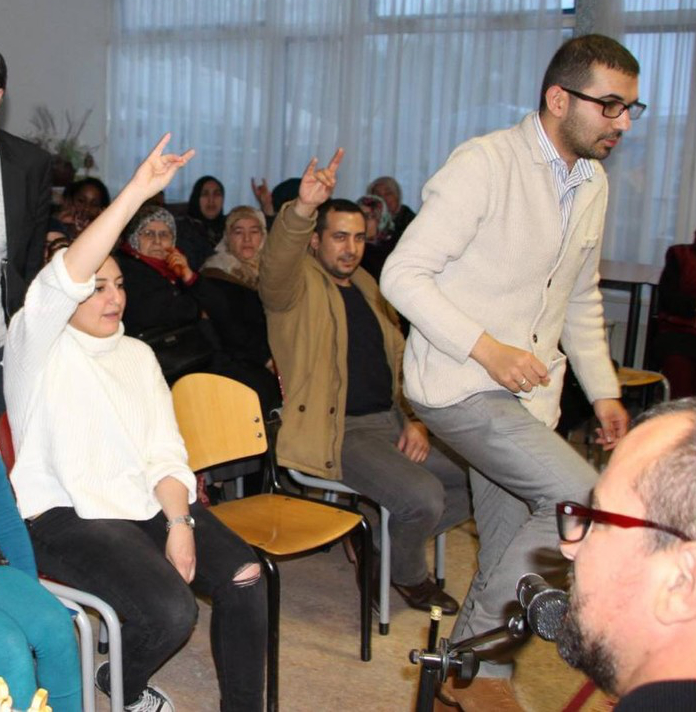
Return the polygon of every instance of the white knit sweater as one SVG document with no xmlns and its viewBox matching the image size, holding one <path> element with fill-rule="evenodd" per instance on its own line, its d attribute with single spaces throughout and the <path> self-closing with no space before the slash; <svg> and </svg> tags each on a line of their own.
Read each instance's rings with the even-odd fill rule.
<svg viewBox="0 0 696 712">
<path fill-rule="evenodd" d="M 458 147 L 423 189 L 423 206 L 388 259 L 382 272 L 381 287 L 387 299 L 412 322 L 404 358 L 405 393 L 414 401 L 432 407 L 446 407 L 481 391 L 503 390 L 469 354 L 484 330 L 500 341 L 534 353 L 549 369 L 551 385 L 534 389 L 523 403 L 533 415 L 552 427 L 557 420 L 566 357 L 556 348 L 560 340 L 589 399 L 616 398 L 620 392 L 605 338 L 598 270 L 607 197 L 607 180 L 599 163 L 595 162 L 595 175 L 577 188 L 566 234 L 563 238 L 557 192 L 550 167 L 544 160 L 530 113 L 518 126 L 468 141 Z"/>
<path fill-rule="evenodd" d="M 97 339 L 71 327 L 68 322 L 78 304 L 94 292 L 94 278 L 84 285 L 72 282 L 63 263 L 63 253 L 58 253 L 30 285 L 24 306 L 11 320 L 5 351 L 5 393 L 17 460 L 11 475 L 22 517 L 28 518 L 59 506 L 72 506 L 81 518 L 149 519 L 162 510 L 153 489 L 162 478 L 170 475 L 183 483 L 189 491 L 189 503 L 195 500 L 195 478 L 187 464 L 187 454 L 175 420 L 170 393 L 151 348 L 141 342 L 123 335 L 123 326 L 111 337 Z"/>
</svg>

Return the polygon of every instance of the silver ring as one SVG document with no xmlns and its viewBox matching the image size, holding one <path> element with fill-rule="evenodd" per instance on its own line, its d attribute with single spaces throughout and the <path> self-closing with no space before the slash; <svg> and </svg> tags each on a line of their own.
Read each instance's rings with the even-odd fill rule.
<svg viewBox="0 0 696 712">
<path fill-rule="evenodd" d="M 522 387 L 527 383 L 527 381 L 526 377 L 522 377 L 524 378 L 519 382 L 519 386 Z"/>
</svg>

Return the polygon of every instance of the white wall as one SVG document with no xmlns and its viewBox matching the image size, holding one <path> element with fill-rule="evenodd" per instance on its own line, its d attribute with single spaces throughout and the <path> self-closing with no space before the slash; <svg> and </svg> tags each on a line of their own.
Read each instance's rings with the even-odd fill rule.
<svg viewBox="0 0 696 712">
<path fill-rule="evenodd" d="M 65 131 L 65 110 L 75 119 L 81 118 L 86 110 L 94 109 L 81 137 L 83 144 L 99 147 L 94 153 L 98 168 L 93 174 L 101 175 L 105 167 L 107 124 L 107 60 L 111 15 L 111 0 L 0 0 L 0 51 L 8 64 L 8 85 L 4 100 L 0 106 L 0 127 L 22 137 L 30 132 L 29 121 L 37 105 L 46 104 L 52 112 L 60 131 Z"/>
</svg>

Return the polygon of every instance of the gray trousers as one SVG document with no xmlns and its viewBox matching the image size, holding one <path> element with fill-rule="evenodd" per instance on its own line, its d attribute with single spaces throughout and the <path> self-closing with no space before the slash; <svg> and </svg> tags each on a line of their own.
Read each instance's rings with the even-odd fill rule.
<svg viewBox="0 0 696 712">
<path fill-rule="evenodd" d="M 560 554 L 555 518 L 555 503 L 567 499 L 586 504 L 598 474 L 565 440 L 532 416 L 510 392 L 495 391 L 480 393 L 449 407 L 434 409 L 414 403 L 414 411 L 433 432 L 469 462 L 474 511 L 479 539 L 478 569 L 451 634 L 453 641 L 478 634 L 501 625 L 509 612 L 508 603 L 515 600 L 517 580 L 526 572 L 538 572 L 545 576 L 562 574 L 567 568 Z"/>
<path fill-rule="evenodd" d="M 423 581 L 428 573 L 425 552 L 426 542 L 431 538 L 468 519 L 472 515 L 467 476 L 464 470 L 439 450 L 436 443 L 432 443 L 429 455 L 424 464 L 416 464 L 398 450 L 396 446 L 402 430 L 400 416 L 395 410 L 360 416 L 346 416 L 342 455 L 343 483 L 380 505 L 385 507 L 390 511 L 391 568 L 392 582 L 407 586 L 415 585 Z"/>
</svg>

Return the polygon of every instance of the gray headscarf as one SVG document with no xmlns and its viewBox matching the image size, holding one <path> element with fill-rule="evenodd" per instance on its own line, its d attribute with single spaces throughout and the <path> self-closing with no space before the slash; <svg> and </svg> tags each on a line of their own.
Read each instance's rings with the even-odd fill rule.
<svg viewBox="0 0 696 712">
<path fill-rule="evenodd" d="M 170 212 L 165 209 L 155 205 L 143 205 L 130 221 L 125 230 L 126 239 L 132 249 L 138 252 L 140 251 L 139 239 L 140 235 L 150 223 L 157 221 L 165 223 L 171 232 L 173 237 L 173 246 L 176 242 L 176 226 L 174 218 Z"/>
</svg>

